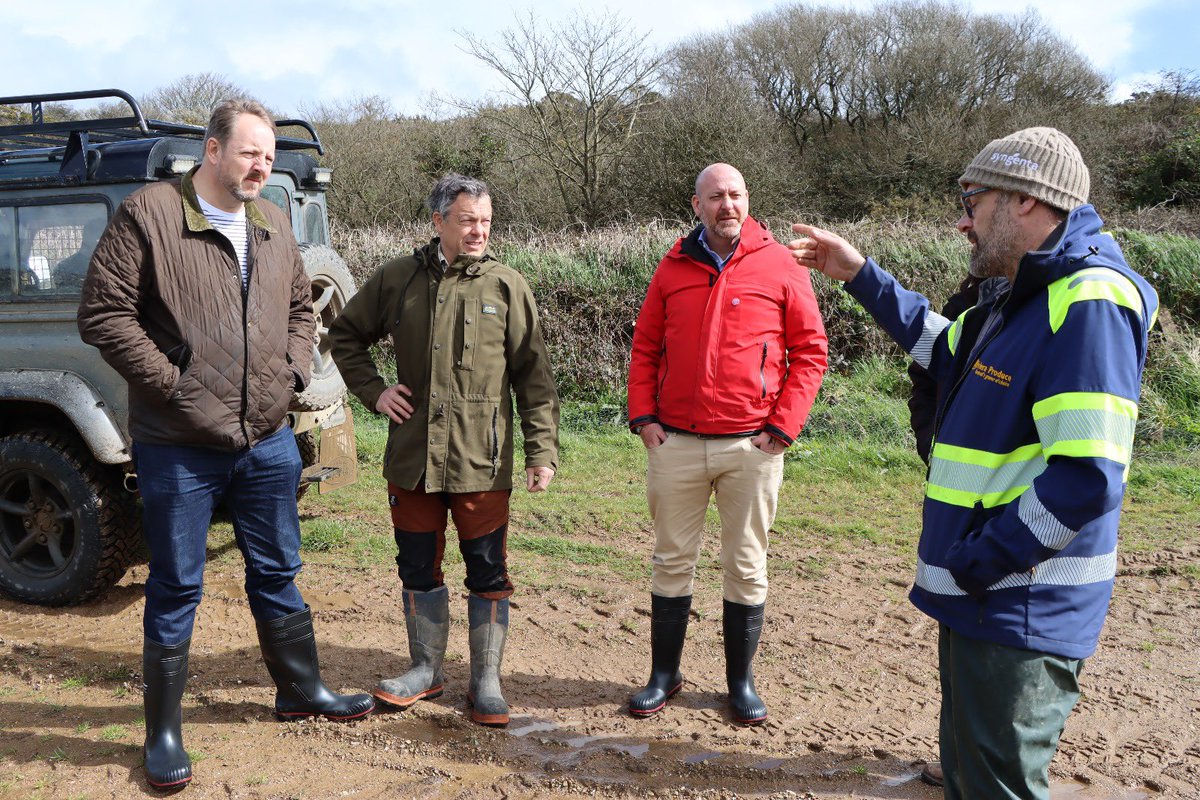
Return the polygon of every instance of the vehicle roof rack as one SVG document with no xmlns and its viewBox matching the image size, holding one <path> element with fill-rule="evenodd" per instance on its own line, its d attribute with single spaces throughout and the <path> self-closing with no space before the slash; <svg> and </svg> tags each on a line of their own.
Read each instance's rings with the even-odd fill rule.
<svg viewBox="0 0 1200 800">
<path fill-rule="evenodd" d="M 170 136 L 203 140 L 205 128 L 201 126 L 147 119 L 135 99 L 128 93 L 114 88 L 87 91 L 0 97 L 0 106 L 29 106 L 31 121 L 23 124 L 0 125 L 0 149 L 25 149 L 66 146 L 72 133 L 86 134 L 87 141 L 93 144 Z M 45 121 L 43 103 L 112 98 L 125 102 L 131 112 L 129 116 L 83 120 Z M 325 154 L 318 134 L 309 122 L 297 119 L 275 120 L 276 128 L 301 127 L 311 139 L 276 135 L 276 148 L 287 150 L 315 149 L 319 155 Z"/>
</svg>

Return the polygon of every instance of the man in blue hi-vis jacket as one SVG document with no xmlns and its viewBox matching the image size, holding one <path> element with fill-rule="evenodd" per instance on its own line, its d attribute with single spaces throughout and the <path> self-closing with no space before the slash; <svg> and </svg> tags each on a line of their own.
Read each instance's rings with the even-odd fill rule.
<svg viewBox="0 0 1200 800">
<path fill-rule="evenodd" d="M 1149 330 L 1157 313 L 1157 293 L 1129 267 L 1088 200 L 1089 176 L 1075 143 L 1054 128 L 1028 128 L 987 144 L 961 176 L 963 214 L 956 225 L 972 244 L 972 275 L 1007 277 L 1011 288 L 950 320 L 934 312 L 925 297 L 905 289 L 888 273 L 835 234 L 803 224 L 793 226 L 803 238 L 790 244 L 797 262 L 839 281 L 941 386 L 911 602 L 940 623 L 941 752 L 946 798 L 1049 798 L 1048 769 L 1064 725 L 1079 695 L 1078 679 L 1084 659 L 1094 652 L 1113 591 L 1119 516 L 1129 467 Z"/>
</svg>

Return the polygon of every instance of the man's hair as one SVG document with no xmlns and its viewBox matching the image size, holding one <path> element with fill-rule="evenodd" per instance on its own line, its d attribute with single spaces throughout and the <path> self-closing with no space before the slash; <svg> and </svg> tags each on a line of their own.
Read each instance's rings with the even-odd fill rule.
<svg viewBox="0 0 1200 800">
<path fill-rule="evenodd" d="M 273 133 L 277 130 L 271 115 L 261 103 L 251 98 L 232 98 L 221 101 L 213 110 L 205 130 L 204 141 L 214 137 L 222 147 L 228 142 L 234 125 L 238 116 L 244 113 L 254 115 L 266 123 Z"/>
<path fill-rule="evenodd" d="M 426 202 L 431 212 L 444 216 L 459 195 L 464 193 L 473 198 L 479 198 L 490 195 L 487 184 L 481 180 L 455 173 L 449 173 L 438 180 Z"/>
</svg>

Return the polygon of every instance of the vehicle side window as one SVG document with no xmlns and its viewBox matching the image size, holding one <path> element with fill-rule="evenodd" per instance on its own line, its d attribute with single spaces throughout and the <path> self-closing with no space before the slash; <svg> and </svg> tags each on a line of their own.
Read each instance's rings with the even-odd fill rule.
<svg viewBox="0 0 1200 800">
<path fill-rule="evenodd" d="M 0 207 L 0 301 L 10 298 L 16 292 L 17 263 L 15 210 L 10 207 Z"/>
<path fill-rule="evenodd" d="M 19 299 L 62 298 L 78 297 L 93 249 L 107 225 L 108 211 L 104 203 L 66 203 L 60 204 L 4 208 L 0 210 L 0 302 Z M 9 242 L 5 240 L 5 230 L 9 231 Z"/>
<path fill-rule="evenodd" d="M 304 241 L 316 244 L 328 244 L 328 236 L 321 204 L 316 202 L 309 202 L 303 206 Z"/>
<path fill-rule="evenodd" d="M 261 197 L 277 205 L 286 215 L 290 224 L 292 215 L 291 212 L 291 202 L 287 192 L 283 187 L 275 185 L 266 185 L 261 192 Z"/>
</svg>

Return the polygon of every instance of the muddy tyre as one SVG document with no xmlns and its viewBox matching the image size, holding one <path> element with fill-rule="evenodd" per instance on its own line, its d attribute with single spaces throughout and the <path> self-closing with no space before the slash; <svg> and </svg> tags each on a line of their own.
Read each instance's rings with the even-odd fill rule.
<svg viewBox="0 0 1200 800">
<path fill-rule="evenodd" d="M 295 438 L 297 447 L 302 463 L 302 468 L 307 468 L 318 463 L 319 447 L 315 431 L 309 431 L 297 434 Z M 297 489 L 297 500 L 301 499 L 306 493 L 311 485 L 302 480 Z"/>
<path fill-rule="evenodd" d="M 55 431 L 28 431 L 0 438 L 0 591 L 24 602 L 52 606 L 79 603 L 100 594 L 119 580 L 135 557 L 142 538 L 135 498 L 122 487 L 120 470 L 95 463 L 86 447 L 73 435 Z"/>
<path fill-rule="evenodd" d="M 315 411 L 327 408 L 341 400 L 345 391 L 345 385 L 332 359 L 329 335 L 329 326 L 355 291 L 354 281 L 344 261 L 332 248 L 322 245 L 301 244 L 301 250 L 308 275 L 312 283 L 314 314 L 316 321 L 316 338 L 314 342 L 311 381 L 304 391 L 293 398 L 292 411 Z"/>
</svg>

